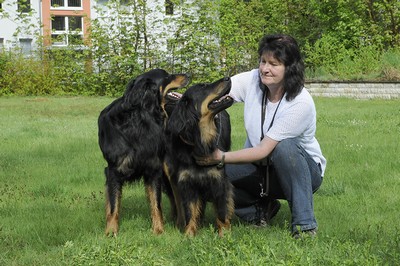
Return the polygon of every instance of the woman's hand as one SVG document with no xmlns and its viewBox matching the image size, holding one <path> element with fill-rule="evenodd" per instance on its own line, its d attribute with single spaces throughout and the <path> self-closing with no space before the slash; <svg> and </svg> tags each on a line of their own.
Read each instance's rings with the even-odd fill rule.
<svg viewBox="0 0 400 266">
<path fill-rule="evenodd" d="M 218 149 L 208 156 L 201 157 L 199 156 L 194 156 L 197 164 L 205 166 L 208 165 L 217 165 L 222 168 L 226 161 L 228 163 L 249 163 L 256 162 L 262 160 L 268 156 L 276 146 L 279 142 L 272 139 L 267 136 L 261 142 L 261 143 L 254 147 L 248 148 L 243 149 L 235 151 L 231 151 L 226 153 Z"/>
<path fill-rule="evenodd" d="M 197 164 L 200 165 L 204 166 L 211 165 L 216 165 L 222 162 L 222 156 L 223 152 L 221 150 L 217 149 L 213 152 L 213 153 L 208 156 L 204 157 L 194 156 Z"/>
</svg>

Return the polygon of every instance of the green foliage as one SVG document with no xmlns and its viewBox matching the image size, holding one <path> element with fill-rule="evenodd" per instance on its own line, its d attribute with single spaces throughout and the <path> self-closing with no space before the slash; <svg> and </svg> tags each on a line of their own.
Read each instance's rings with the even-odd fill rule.
<svg viewBox="0 0 400 266">
<path fill-rule="evenodd" d="M 258 59 L 257 51 L 259 39 L 263 36 L 264 25 L 267 25 L 264 13 L 266 8 L 258 1 L 253 1 L 249 3 L 242 1 L 236 1 L 222 0 L 218 10 L 219 16 L 217 23 L 217 30 L 220 41 L 219 45 L 221 61 L 219 65 L 222 66 L 222 72 L 226 75 L 230 75 L 251 69 L 252 68 L 257 65 Z"/>
<path fill-rule="evenodd" d="M 57 80 L 57 83 L 59 94 L 78 95 L 97 95 L 101 94 L 97 85 L 91 72 L 91 62 L 87 50 L 63 49 L 49 49 L 44 51 L 42 62 L 48 64 L 50 74 Z"/>
<path fill-rule="evenodd" d="M 53 70 L 47 65 L 42 64 L 42 62 L 32 57 L 28 58 L 24 57 L 20 54 L 16 53 L 0 53 L 0 59 L 1 63 L 0 72 L 0 96 L 5 95 L 32 95 L 55 94 L 59 92 L 56 87 L 57 83 L 49 73 Z"/>
<path fill-rule="evenodd" d="M 382 62 L 382 72 L 381 76 L 383 76 L 385 81 L 386 80 L 396 80 L 396 81 L 400 80 L 400 48 L 392 48 L 394 49 L 390 49 L 383 54 L 381 62 Z"/>
<path fill-rule="evenodd" d="M 27 57 L 20 53 L 6 52 L 0 54 L 0 60 L 2 64 L 0 68 L 0 96 L 5 95 L 60 95 L 64 94 L 71 95 L 97 95 L 101 94 L 101 88 L 96 81 L 99 77 L 91 72 L 91 68 L 89 58 L 86 51 L 78 51 L 66 49 L 54 49 L 50 50 L 45 50 L 40 56 L 41 58 L 31 56 Z"/>
<path fill-rule="evenodd" d="M 157 59 L 160 63 L 165 60 L 161 57 L 170 58 L 166 63 L 165 67 L 175 72 L 186 72 L 191 74 L 192 80 L 205 82 L 207 80 L 214 79 L 220 77 L 219 68 L 219 64 L 218 41 L 215 34 L 216 30 L 215 23 L 213 23 L 217 16 L 213 1 L 209 0 L 205 1 L 195 1 L 191 4 L 183 3 L 179 5 L 180 11 L 180 16 L 174 16 L 167 18 L 164 22 L 166 27 L 166 31 L 160 35 L 166 37 L 167 49 L 161 52 Z M 176 31 L 170 33 L 169 29 L 175 27 Z"/>
<path fill-rule="evenodd" d="M 258 61 L 257 49 L 259 38 L 268 33 L 288 33 L 298 40 L 305 59 L 307 70 L 307 80 L 400 80 L 399 52 L 400 42 L 400 1 L 392 0 L 378 1 L 350 0 L 313 0 L 309 1 L 293 0 L 284 1 L 276 0 L 251 0 L 247 1 L 231 0 L 197 0 L 185 1 L 173 0 L 174 14 L 156 18 L 153 14 L 165 14 L 165 6 L 161 4 L 152 11 L 148 1 L 140 0 L 123 1 L 117 0 L 106 1 L 106 8 L 99 4 L 97 12 L 99 16 L 91 21 L 90 38 L 86 47 L 70 45 L 64 50 L 43 47 L 39 47 L 36 57 L 25 58 L 17 52 L 0 52 L 1 67 L 0 95 L 33 95 L 56 94 L 79 95 L 105 95 L 114 96 L 121 95 L 130 79 L 151 68 L 163 68 L 170 72 L 183 72 L 191 74 L 192 83 L 212 81 L 223 76 L 228 76 L 257 67 Z M 36 22 L 28 23 L 30 14 L 16 18 L 25 26 L 18 27 L 15 34 L 32 34 Z M 0 18 L 11 18 L 11 14 L 2 11 Z"/>
<path fill-rule="evenodd" d="M 322 80 L 345 81 L 399 81 L 400 79 L 400 50 L 396 48 L 384 50 L 378 45 L 373 44 L 369 45 L 361 46 L 357 48 L 346 48 L 339 38 L 333 35 L 324 35 L 312 45 L 308 44 L 304 45 L 305 61 L 307 66 L 306 75 L 309 80 Z"/>
<path fill-rule="evenodd" d="M 147 58 L 148 45 L 146 41 L 147 35 L 144 18 L 148 12 L 143 1 L 130 1 L 128 5 L 122 5 L 120 1 L 110 1 L 106 6 L 114 12 L 111 16 L 106 15 L 106 10 L 98 9 L 99 14 L 99 18 L 92 21 L 90 37 L 91 41 L 90 58 L 97 81 L 102 85 L 97 84 L 97 92 L 101 95 L 121 95 L 124 89 L 129 80 L 147 68 L 146 56 Z M 143 66 L 139 66 L 142 62 Z"/>
</svg>

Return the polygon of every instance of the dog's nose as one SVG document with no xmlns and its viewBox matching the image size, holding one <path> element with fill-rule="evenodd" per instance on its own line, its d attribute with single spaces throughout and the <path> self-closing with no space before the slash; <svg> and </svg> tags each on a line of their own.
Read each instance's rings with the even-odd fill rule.
<svg viewBox="0 0 400 266">
<path fill-rule="evenodd" d="M 225 76 L 224 81 L 229 81 L 230 79 L 230 77 L 226 77 Z"/>
</svg>

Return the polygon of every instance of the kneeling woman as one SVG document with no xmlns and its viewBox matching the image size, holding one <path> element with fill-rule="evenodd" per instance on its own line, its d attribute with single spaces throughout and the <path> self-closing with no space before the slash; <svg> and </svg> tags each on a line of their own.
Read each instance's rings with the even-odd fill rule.
<svg viewBox="0 0 400 266">
<path fill-rule="evenodd" d="M 279 199 L 287 200 L 292 214 L 291 229 L 294 237 L 299 237 L 301 232 L 305 232 L 311 235 L 316 235 L 317 225 L 313 205 L 313 193 L 320 187 L 326 164 L 326 160 L 322 154 L 319 144 L 315 137 L 316 127 L 316 110 L 312 97 L 304 87 L 304 67 L 299 48 L 295 39 L 287 35 L 266 35 L 260 41 L 258 50 L 259 58 L 259 68 L 250 71 L 238 74 L 232 77 L 232 88 L 230 94 L 236 102 L 244 102 L 244 124 L 247 135 L 244 149 L 236 151 L 224 152 L 216 150 L 211 157 L 196 158 L 199 165 L 226 164 L 226 173 L 235 188 L 235 214 L 240 218 L 248 222 L 260 225 L 268 224 L 270 220 L 278 211 L 280 207 Z"/>
</svg>

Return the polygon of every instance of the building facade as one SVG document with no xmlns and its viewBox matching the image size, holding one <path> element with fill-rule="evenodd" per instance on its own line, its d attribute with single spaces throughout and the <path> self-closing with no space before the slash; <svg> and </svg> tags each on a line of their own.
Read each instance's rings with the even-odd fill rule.
<svg viewBox="0 0 400 266">
<path fill-rule="evenodd" d="M 0 47 L 7 49 L 13 49 L 20 48 L 22 52 L 27 53 L 41 45 L 65 46 L 69 44 L 83 44 L 88 32 L 94 1 L 90 0 L 2 0 L 0 8 Z"/>
<path fill-rule="evenodd" d="M 19 47 L 24 52 L 29 52 L 32 48 L 33 44 L 37 42 L 37 37 L 36 33 L 40 30 L 40 21 L 38 16 L 33 14 L 39 14 L 40 8 L 40 1 L 26 1 L 2 0 L 0 8 L 0 48 L 10 49 Z"/>
<path fill-rule="evenodd" d="M 90 25 L 91 13 L 92 5 L 91 1 L 85 0 L 42 0 L 40 5 L 41 9 L 42 30 L 43 40 L 45 45 L 61 46 L 74 45 L 83 45 L 88 34 L 88 30 Z"/>
<path fill-rule="evenodd" d="M 19 49 L 24 53 L 29 53 L 37 48 L 41 45 L 59 47 L 70 45 L 84 46 L 88 38 L 88 32 L 91 20 L 97 17 L 96 7 L 105 7 L 108 1 L 106 0 L 0 0 L 0 49 Z M 150 0 L 145 3 L 155 12 L 149 16 L 149 19 L 153 18 L 160 19 L 160 17 L 174 15 L 174 8 L 173 3 L 169 0 Z M 107 16 L 112 16 L 113 12 L 109 11 Z M 121 0 L 121 3 L 127 2 L 127 0 Z"/>
</svg>

